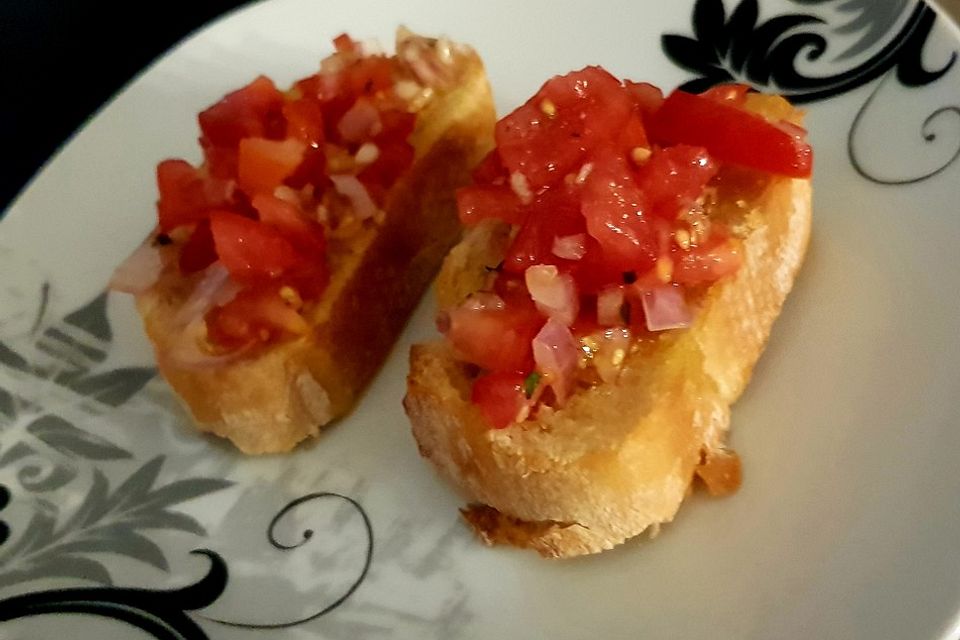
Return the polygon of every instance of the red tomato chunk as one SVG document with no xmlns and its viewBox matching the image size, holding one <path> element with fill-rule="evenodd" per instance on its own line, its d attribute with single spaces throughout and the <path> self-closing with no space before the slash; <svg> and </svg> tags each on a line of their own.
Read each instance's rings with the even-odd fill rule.
<svg viewBox="0 0 960 640">
<path fill-rule="evenodd" d="M 330 224 L 331 208 L 369 219 L 369 210 L 355 211 L 358 202 L 382 204 L 391 186 L 411 166 L 415 155 L 409 139 L 417 120 L 394 90 L 397 81 L 411 77 L 394 57 L 365 56 L 360 45 L 344 33 L 333 41 L 337 52 L 326 70 L 297 82 L 291 90 L 282 94 L 270 79 L 260 76 L 198 114 L 205 163 L 198 169 L 182 159 L 165 160 L 157 166 L 159 229 L 177 242 L 179 270 L 187 276 L 219 262 L 242 288 L 233 300 L 207 313 L 208 339 L 215 348 L 230 349 L 304 333 L 308 328 L 301 312 L 303 305 L 319 299 L 329 278 L 325 224 Z M 335 193 L 331 176 L 349 176 L 357 187 L 349 199 Z"/>
<path fill-rule="evenodd" d="M 538 401 L 562 404 L 580 371 L 592 366 L 590 358 L 619 353 L 617 361 L 595 371 L 602 378 L 623 361 L 623 351 L 638 334 L 687 327 L 693 314 L 685 299 L 694 289 L 735 274 L 741 262 L 739 246 L 721 220 L 710 218 L 713 194 L 731 189 L 730 174 L 746 185 L 766 185 L 770 175 L 809 177 L 813 158 L 802 128 L 777 118 L 792 116 L 789 103 L 754 100 L 745 85 L 720 85 L 698 96 L 675 90 L 668 98 L 654 85 L 618 80 L 599 67 L 589 67 L 547 81 L 532 98 L 496 125 L 496 146 L 474 171 L 474 185 L 458 190 L 457 201 L 461 221 L 468 227 L 493 218 L 512 225 L 513 237 L 492 286 L 449 312 L 445 333 L 461 360 L 481 368 L 470 397 L 491 427 L 503 428 L 536 411 Z M 528 399 L 525 381 L 541 379 L 547 394 Z"/>
</svg>

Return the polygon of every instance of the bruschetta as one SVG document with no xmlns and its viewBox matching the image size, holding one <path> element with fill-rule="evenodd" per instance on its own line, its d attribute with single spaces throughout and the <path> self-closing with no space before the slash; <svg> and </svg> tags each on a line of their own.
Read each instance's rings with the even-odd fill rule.
<svg viewBox="0 0 960 640">
<path fill-rule="evenodd" d="M 554 558 L 604 551 L 671 520 L 697 477 L 711 494 L 726 494 L 740 486 L 740 459 L 725 444 L 731 405 L 744 390 L 803 260 L 810 232 L 812 153 L 799 111 L 782 98 L 757 94 L 740 85 L 719 86 L 699 95 L 676 90 L 666 97 L 653 85 L 620 80 L 596 66 L 550 79 L 536 95 L 496 124 L 496 147 L 474 173 L 475 183 L 458 191 L 459 214 L 469 231 L 446 259 L 438 278 L 440 340 L 413 346 L 405 405 L 420 452 L 467 495 L 464 517 L 485 541 L 529 548 Z"/>
<path fill-rule="evenodd" d="M 114 273 L 113 287 L 134 294 L 161 373 L 186 405 L 200 429 L 229 439 L 245 454 L 285 452 L 352 408 L 379 368 L 450 247 L 461 236 L 453 192 L 469 180 L 471 170 L 491 147 L 495 113 L 482 62 L 472 49 L 443 38 L 425 38 L 400 29 L 394 56 L 380 54 L 344 35 L 334 39 L 335 53 L 321 62 L 319 71 L 283 92 L 262 75 L 199 114 L 203 163 L 196 167 L 183 160 L 165 160 L 158 165 L 158 226 L 144 244 Z"/>
</svg>

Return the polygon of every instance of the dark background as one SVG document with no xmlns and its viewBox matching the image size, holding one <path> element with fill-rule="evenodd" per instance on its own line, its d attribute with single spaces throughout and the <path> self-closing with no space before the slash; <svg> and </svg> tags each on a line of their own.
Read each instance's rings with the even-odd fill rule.
<svg viewBox="0 0 960 640">
<path fill-rule="evenodd" d="M 0 165 L 0 215 L 32 176 L 73 132 L 140 70 L 182 38 L 207 22 L 248 0 L 164 0 L 160 2 L 80 0 L 0 0 L 0 148 L 4 153 Z"/>
</svg>

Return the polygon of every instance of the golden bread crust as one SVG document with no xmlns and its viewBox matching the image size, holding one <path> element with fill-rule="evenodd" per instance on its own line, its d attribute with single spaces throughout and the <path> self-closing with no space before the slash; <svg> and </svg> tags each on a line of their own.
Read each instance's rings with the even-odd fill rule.
<svg viewBox="0 0 960 640">
<path fill-rule="evenodd" d="M 560 410 L 541 410 L 536 417 L 501 430 L 490 430 L 469 398 L 470 379 L 444 342 L 413 346 L 405 406 L 422 453 L 476 503 L 464 515 L 487 543 L 503 542 L 532 549 L 553 558 L 603 551 L 674 517 L 703 458 L 721 450 L 729 424 L 730 406 L 744 389 L 802 261 L 807 246 L 811 222 L 810 183 L 806 180 L 774 179 L 757 201 L 757 211 L 748 215 L 742 265 L 736 274 L 708 288 L 691 328 L 663 333 L 652 347 L 629 356 L 618 380 L 580 391 Z M 478 246 L 493 233 L 492 225 L 475 228 L 451 253 L 441 270 L 439 298 L 447 304 L 461 301 L 490 259 Z M 471 268 L 473 275 L 458 272 Z"/>
<path fill-rule="evenodd" d="M 253 454 L 288 451 L 304 439 L 317 434 L 322 426 L 350 410 L 380 367 L 446 253 L 460 235 L 453 190 L 468 182 L 471 169 L 491 148 L 495 112 L 482 61 L 470 50 L 455 73 L 456 84 L 438 91 L 436 97 L 421 110 L 411 140 L 416 152 L 414 165 L 388 192 L 382 225 L 361 232 L 331 266 L 331 282 L 310 315 L 311 333 L 299 339 L 269 346 L 228 363 L 206 369 L 184 367 L 170 356 L 179 331 L 175 317 L 190 292 L 173 266 L 169 267 L 155 286 L 136 300 L 161 372 L 191 412 L 200 429 L 229 439 L 243 452 Z"/>
</svg>

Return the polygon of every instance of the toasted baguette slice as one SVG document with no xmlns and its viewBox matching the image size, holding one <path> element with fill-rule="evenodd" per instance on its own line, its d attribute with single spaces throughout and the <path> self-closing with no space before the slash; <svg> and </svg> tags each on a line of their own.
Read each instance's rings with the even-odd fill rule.
<svg viewBox="0 0 960 640">
<path fill-rule="evenodd" d="M 732 404 L 743 391 L 803 259 L 811 225 L 811 193 L 809 180 L 777 178 L 769 184 L 743 222 L 743 263 L 736 274 L 709 287 L 691 328 L 664 332 L 652 346 L 628 357 L 619 379 L 578 392 L 561 410 L 542 409 L 535 418 L 498 430 L 490 429 L 470 400 L 471 379 L 446 342 L 413 346 L 405 406 L 422 454 L 465 492 L 472 504 L 463 515 L 485 541 L 531 548 L 548 557 L 576 556 L 606 550 L 673 518 L 697 472 L 719 492 L 725 483 L 737 483 L 738 460 L 723 449 Z M 447 258 L 438 280 L 441 306 L 452 306 L 482 285 L 484 267 L 497 264 L 509 239 L 503 223 L 487 221 L 472 230 Z"/>
<path fill-rule="evenodd" d="M 208 369 L 182 365 L 174 355 L 182 327 L 176 320 L 196 281 L 182 278 L 175 265 L 168 266 L 154 286 L 136 298 L 160 371 L 191 412 L 200 429 L 229 439 L 243 452 L 253 454 L 288 451 L 305 438 L 316 435 L 322 426 L 348 412 L 376 373 L 450 247 L 460 235 L 453 190 L 468 181 L 471 168 L 490 150 L 495 113 L 482 62 L 474 51 L 458 46 L 450 81 L 438 89 L 419 114 L 411 141 L 415 149 L 415 162 L 388 192 L 382 222 L 364 229 L 344 243 L 331 242 L 329 250 L 330 283 L 307 317 L 312 330 L 301 338 L 276 344 Z"/>
</svg>

